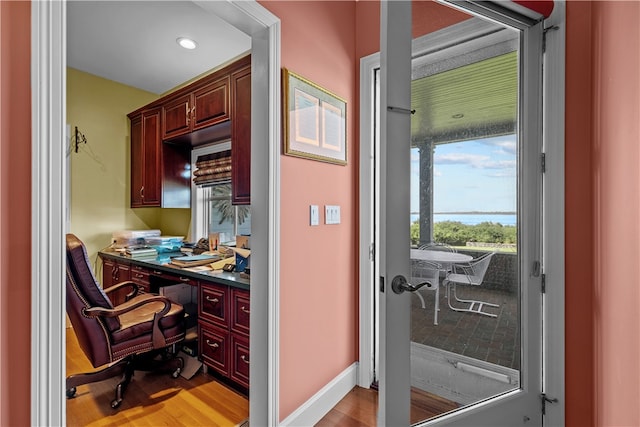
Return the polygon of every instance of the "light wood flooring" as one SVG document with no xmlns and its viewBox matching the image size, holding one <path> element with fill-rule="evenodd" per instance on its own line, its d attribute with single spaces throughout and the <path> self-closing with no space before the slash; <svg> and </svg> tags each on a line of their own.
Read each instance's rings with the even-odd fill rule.
<svg viewBox="0 0 640 427">
<path fill-rule="evenodd" d="M 67 400 L 67 426 L 226 426 L 235 426 L 249 417 L 249 403 L 247 398 L 215 380 L 212 376 L 200 372 L 189 380 L 180 377 L 173 379 L 169 374 L 136 372 L 128 388 L 121 406 L 115 410 L 110 407 L 119 378 L 117 377 L 97 383 L 79 386 L 75 398 Z M 82 372 L 92 372 L 94 369 L 80 348 L 73 329 L 67 328 L 66 351 L 67 375 Z"/>
<path fill-rule="evenodd" d="M 199 372 L 190 381 L 181 377 L 174 379 L 166 374 L 136 372 L 120 407 L 115 410 L 110 407 L 119 378 L 114 378 L 97 383 L 79 386 L 75 398 L 67 400 L 67 425 L 72 426 L 213 426 L 237 426 L 249 417 L 249 403 L 247 398 L 215 380 L 212 376 Z M 354 387 L 315 427 L 341 427 L 376 426 L 377 390 Z M 455 403 L 417 389 L 412 389 L 411 422 L 430 418 L 457 408 Z M 73 329 L 67 328 L 66 355 L 67 375 L 94 370 L 79 346 Z"/>
</svg>

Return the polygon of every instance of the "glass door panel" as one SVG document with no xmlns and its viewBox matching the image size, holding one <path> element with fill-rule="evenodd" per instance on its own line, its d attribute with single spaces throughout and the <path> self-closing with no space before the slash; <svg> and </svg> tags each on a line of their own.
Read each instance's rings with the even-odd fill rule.
<svg viewBox="0 0 640 427">
<path fill-rule="evenodd" d="M 540 210 L 540 173 L 535 171 L 540 151 L 536 114 L 523 121 L 524 115 L 539 99 L 526 106 L 525 97 L 531 93 L 524 82 L 531 72 L 525 67 L 531 54 L 523 31 L 431 2 L 413 2 L 411 53 L 404 69 L 394 40 L 384 40 L 380 73 L 381 155 L 380 270 L 387 286 L 380 295 L 381 406 L 379 424 L 405 420 L 393 400 L 398 396 L 410 396 L 409 419 L 412 424 L 428 421 L 456 424 L 514 423 L 540 419 L 537 405 L 541 374 L 540 295 L 530 291 L 538 280 L 534 270 L 539 254 Z M 403 5 L 389 4 L 387 26 L 396 33 L 406 16 L 394 9 Z M 394 364 L 402 364 L 407 353 L 410 367 L 408 375 Z M 395 281 L 399 277 L 405 278 L 408 285 Z M 407 337 L 408 348 L 399 342 Z M 514 399 L 525 403 L 510 406 Z M 406 100 L 400 96 L 408 88 Z"/>
</svg>

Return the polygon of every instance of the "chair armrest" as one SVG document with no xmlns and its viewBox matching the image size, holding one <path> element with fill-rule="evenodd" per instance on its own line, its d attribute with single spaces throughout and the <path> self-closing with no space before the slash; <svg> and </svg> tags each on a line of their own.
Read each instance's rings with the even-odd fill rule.
<svg viewBox="0 0 640 427">
<path fill-rule="evenodd" d="M 83 309 L 83 313 L 89 317 L 115 317 L 133 310 L 149 303 L 158 302 L 164 303 L 163 308 L 159 311 L 155 312 L 152 323 L 152 339 L 154 348 L 162 348 L 166 347 L 166 341 L 162 332 L 159 326 L 160 319 L 169 312 L 172 303 L 167 297 L 156 295 L 143 300 L 126 302 L 112 309 L 99 307 Z"/>
<path fill-rule="evenodd" d="M 123 281 L 103 290 L 107 295 L 122 288 L 128 287 L 132 288 L 132 291 L 126 295 L 125 300 L 126 302 L 140 293 L 140 288 L 137 284 L 132 281 Z"/>
</svg>

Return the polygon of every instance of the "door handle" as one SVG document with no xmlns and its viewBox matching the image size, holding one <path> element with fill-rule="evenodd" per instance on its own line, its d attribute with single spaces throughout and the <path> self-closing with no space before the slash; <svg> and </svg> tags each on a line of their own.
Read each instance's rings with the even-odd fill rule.
<svg viewBox="0 0 640 427">
<path fill-rule="evenodd" d="M 394 276 L 391 286 L 393 291 L 397 294 L 401 294 L 405 292 L 405 291 L 414 292 L 427 285 L 431 286 L 431 283 L 427 281 L 416 285 L 413 285 L 407 282 L 405 277 L 401 275 Z"/>
</svg>

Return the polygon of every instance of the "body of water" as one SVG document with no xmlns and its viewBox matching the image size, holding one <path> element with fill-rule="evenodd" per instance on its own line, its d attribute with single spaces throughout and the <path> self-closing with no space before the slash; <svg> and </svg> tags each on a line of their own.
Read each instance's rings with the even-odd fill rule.
<svg viewBox="0 0 640 427">
<path fill-rule="evenodd" d="M 437 213 L 434 216 L 434 222 L 454 221 L 462 223 L 466 225 L 475 225 L 484 222 L 489 222 L 498 223 L 505 225 L 516 226 L 517 218 L 516 214 L 503 214 L 481 213 L 449 213 L 445 214 Z M 411 213 L 411 220 L 412 223 L 418 219 L 419 214 Z"/>
</svg>

